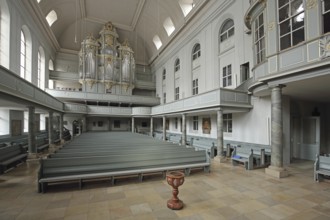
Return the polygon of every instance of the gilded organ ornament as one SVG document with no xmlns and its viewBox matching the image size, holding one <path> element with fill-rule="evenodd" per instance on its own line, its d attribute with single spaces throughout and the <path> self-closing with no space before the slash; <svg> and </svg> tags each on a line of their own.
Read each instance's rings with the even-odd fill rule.
<svg viewBox="0 0 330 220">
<path fill-rule="evenodd" d="M 121 45 L 118 41 L 118 35 L 115 28 L 111 22 L 107 22 L 103 27 L 99 34 L 100 34 L 99 38 L 96 41 L 91 33 L 83 40 L 81 49 L 79 53 L 79 82 L 82 84 L 89 84 L 91 89 L 95 83 L 102 85 L 108 90 L 113 88 L 115 86 L 120 89 L 122 87 L 126 91 L 134 88 L 135 72 L 135 60 L 133 55 L 134 53 L 130 47 L 127 38 Z"/>
<path fill-rule="evenodd" d="M 330 36 L 328 36 L 330 35 L 326 36 L 321 39 L 320 40 L 320 54 L 321 58 L 323 58 L 330 57 Z"/>
</svg>

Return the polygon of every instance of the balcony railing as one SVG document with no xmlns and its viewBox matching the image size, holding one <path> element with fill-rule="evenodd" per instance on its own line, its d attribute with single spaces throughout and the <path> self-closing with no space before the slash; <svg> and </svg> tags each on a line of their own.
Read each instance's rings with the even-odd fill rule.
<svg viewBox="0 0 330 220">
<path fill-rule="evenodd" d="M 162 105 L 157 106 L 152 108 L 152 115 L 166 114 L 171 113 L 189 111 L 200 109 L 214 108 L 219 107 L 232 107 L 245 109 L 249 109 L 252 107 L 250 103 L 250 99 L 249 95 L 245 92 L 234 90 L 222 88 L 208 92 L 183 99 L 173 102 Z"/>
<path fill-rule="evenodd" d="M 57 98 L 69 101 L 96 101 L 100 102 L 121 103 L 134 104 L 139 105 L 143 105 L 152 106 L 159 105 L 160 101 L 158 97 L 139 96 L 117 95 L 109 94 L 93 93 L 77 91 L 69 91 L 46 89 L 47 92 L 51 95 Z"/>
<path fill-rule="evenodd" d="M 57 111 L 63 111 L 63 103 L 31 83 L 22 78 L 16 74 L 5 68 L 0 65 L 0 92 L 5 94 L 23 99 L 31 103 L 31 105 L 36 104 L 50 108 Z M 24 103 L 27 105 L 29 103 Z"/>
</svg>

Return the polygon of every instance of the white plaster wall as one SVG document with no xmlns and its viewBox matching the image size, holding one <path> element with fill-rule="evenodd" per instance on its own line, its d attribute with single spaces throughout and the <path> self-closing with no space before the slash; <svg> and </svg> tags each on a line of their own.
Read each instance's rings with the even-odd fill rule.
<svg viewBox="0 0 330 220">
<path fill-rule="evenodd" d="M 45 54 L 45 77 L 46 87 L 47 87 L 49 76 L 48 64 L 49 59 L 55 59 L 55 50 L 45 36 L 45 32 L 40 30 L 36 24 L 33 18 L 25 9 L 22 5 L 22 1 L 7 1 L 8 7 L 10 11 L 11 26 L 10 27 L 10 60 L 9 69 L 15 73 L 19 75 L 20 73 L 20 43 L 21 29 L 23 25 L 27 26 L 29 30 L 31 35 L 32 49 L 32 57 L 31 62 L 27 66 L 32 66 L 32 83 L 37 85 L 37 73 L 36 69 L 38 60 L 37 59 L 39 46 L 43 47 Z"/>
<path fill-rule="evenodd" d="M 172 48 L 162 54 L 155 62 L 152 67 L 152 71 L 156 73 L 157 77 L 156 89 L 158 94 L 163 99 L 162 95 L 165 91 L 167 95 L 167 102 L 174 101 L 174 62 L 176 58 L 180 58 L 180 99 L 192 96 L 192 77 L 193 73 L 198 75 L 199 83 L 199 93 L 201 93 L 219 88 L 221 79 L 222 67 L 225 65 L 232 64 L 232 86 L 229 88 L 235 88 L 241 83 L 240 74 L 240 65 L 249 61 L 252 68 L 253 55 L 251 35 L 245 34 L 244 16 L 246 11 L 249 6 L 249 2 L 234 1 L 230 2 L 225 8 L 221 8 L 222 1 L 216 1 L 214 11 L 211 11 L 203 18 L 204 20 L 195 24 L 186 35 L 182 36 L 178 43 L 174 43 Z M 219 32 L 222 25 L 228 18 L 233 19 L 235 24 L 235 34 L 231 40 L 233 44 L 230 48 L 230 52 L 219 54 Z M 201 56 L 199 59 L 200 66 L 197 72 L 192 70 L 192 51 L 193 47 L 196 43 L 200 43 L 201 47 Z M 162 71 L 163 67 L 167 69 L 166 86 L 164 92 L 162 85 Z M 216 10 L 217 5 L 222 10 Z"/>
<path fill-rule="evenodd" d="M 92 118 L 88 118 L 87 123 L 87 131 L 109 131 L 109 120 L 108 118 L 94 117 L 90 117 Z M 101 124 L 101 126 L 99 126 L 99 121 Z"/>
<path fill-rule="evenodd" d="M 9 126 L 10 128 L 9 121 L 10 117 L 9 116 L 9 109 L 0 109 L 0 135 L 9 135 L 10 133 Z"/>
<path fill-rule="evenodd" d="M 243 113 L 233 113 L 233 133 L 224 133 L 224 139 L 229 140 L 238 140 L 244 142 L 248 142 L 252 143 L 270 145 L 270 132 L 271 104 L 270 97 L 260 98 L 252 97 L 251 101 L 254 107 L 249 112 Z"/>
</svg>

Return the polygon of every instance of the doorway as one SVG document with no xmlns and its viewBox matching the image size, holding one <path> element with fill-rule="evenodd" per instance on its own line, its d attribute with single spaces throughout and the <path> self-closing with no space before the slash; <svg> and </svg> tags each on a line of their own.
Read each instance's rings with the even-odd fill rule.
<svg viewBox="0 0 330 220">
<path fill-rule="evenodd" d="M 320 153 L 320 117 L 292 117 L 292 128 L 291 135 L 292 133 L 291 145 L 292 143 L 291 150 L 292 158 L 301 159 L 311 160 L 315 160 L 315 155 Z"/>
</svg>

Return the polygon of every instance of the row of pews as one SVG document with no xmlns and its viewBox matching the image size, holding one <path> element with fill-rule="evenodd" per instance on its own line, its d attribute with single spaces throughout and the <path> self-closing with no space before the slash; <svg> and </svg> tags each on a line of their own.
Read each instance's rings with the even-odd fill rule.
<svg viewBox="0 0 330 220">
<path fill-rule="evenodd" d="M 21 135 L 23 136 L 8 137 L 4 138 L 0 138 L 0 174 L 2 174 L 9 170 L 26 161 L 28 154 L 28 135 Z M 48 132 L 41 132 L 36 135 L 36 143 L 37 153 L 43 152 L 49 148 Z M 71 139 L 70 131 L 65 129 L 62 134 L 63 134 L 63 138 L 66 142 Z M 54 137 L 54 143 L 57 144 L 61 143 L 60 139 L 59 132 L 56 132 L 53 137 Z"/>
<path fill-rule="evenodd" d="M 157 174 L 161 174 L 165 177 L 166 172 L 170 170 L 180 170 L 184 171 L 186 175 L 190 174 L 191 169 L 202 169 L 209 173 L 210 165 L 210 158 L 204 151 L 196 151 L 192 148 L 188 148 L 180 145 L 162 141 L 148 136 L 135 133 L 125 132 L 88 132 L 81 135 L 54 153 L 45 158 L 40 161 L 40 169 L 38 175 L 38 192 L 46 192 L 48 185 L 65 183 L 70 182 L 76 182 L 80 189 L 86 181 L 104 179 L 110 181 L 111 184 L 115 184 L 116 180 L 124 176 L 137 177 L 139 181 L 142 181 L 145 175 Z"/>
<path fill-rule="evenodd" d="M 230 158 L 234 167 L 242 163 L 246 170 L 250 170 L 258 168 L 263 168 L 269 165 L 270 163 L 271 149 L 269 145 L 265 145 L 249 143 L 228 140 L 224 140 L 223 152 L 224 156 Z M 187 135 L 186 140 L 186 144 L 192 147 L 196 150 L 206 151 L 212 160 L 217 154 L 217 141 L 215 138 L 196 136 Z M 182 135 L 178 133 L 166 133 L 166 140 L 169 142 L 176 143 L 180 144 L 182 139 Z M 163 139 L 163 133 L 159 132 L 154 132 L 153 136 L 157 139 Z"/>
</svg>

